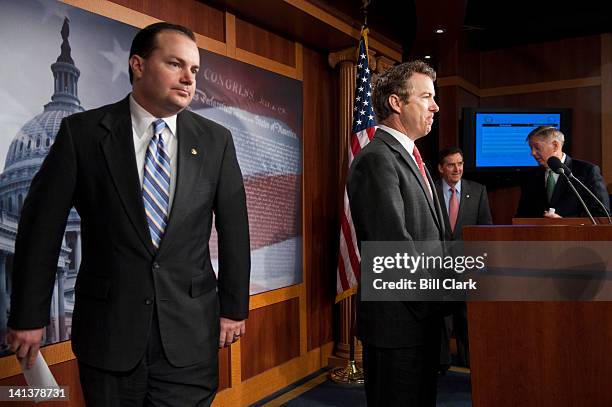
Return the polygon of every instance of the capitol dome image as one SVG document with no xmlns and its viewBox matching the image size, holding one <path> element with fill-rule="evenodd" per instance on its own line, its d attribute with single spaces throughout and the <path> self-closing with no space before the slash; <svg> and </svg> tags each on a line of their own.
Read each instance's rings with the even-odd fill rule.
<svg viewBox="0 0 612 407">
<path fill-rule="evenodd" d="M 5 344 L 7 314 L 10 309 L 10 275 L 19 215 L 31 182 L 53 144 L 63 118 L 84 110 L 78 98 L 78 81 L 80 73 L 72 58 L 69 40 L 69 20 L 65 17 L 61 31 L 62 41 L 60 54 L 51 67 L 54 90 L 51 101 L 44 106 L 42 112 L 24 124 L 14 137 L 8 149 L 3 171 L 0 176 L 0 344 Z M 76 211 L 72 209 L 69 216 L 57 268 L 57 277 L 53 295 L 50 325 L 46 328 L 45 344 L 70 339 L 71 316 L 74 298 L 74 284 L 80 261 L 80 221 Z M 0 348 L 0 355 L 8 351 Z"/>
</svg>

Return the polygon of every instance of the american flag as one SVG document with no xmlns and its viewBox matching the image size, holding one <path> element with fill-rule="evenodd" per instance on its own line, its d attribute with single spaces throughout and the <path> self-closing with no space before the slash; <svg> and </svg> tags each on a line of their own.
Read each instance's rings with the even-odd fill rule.
<svg viewBox="0 0 612 407">
<path fill-rule="evenodd" d="M 371 92 L 370 71 L 368 62 L 367 29 L 363 27 L 359 44 L 359 52 L 357 60 L 357 69 L 351 138 L 348 153 L 349 157 L 348 164 L 350 166 L 355 156 L 367 145 L 374 135 L 376 128 L 375 116 L 371 101 Z M 355 293 L 359 281 L 360 269 L 360 256 L 349 204 L 348 194 L 345 186 L 344 193 L 344 209 L 341 215 L 341 224 L 339 252 L 337 274 L 337 289 L 336 302 L 341 300 Z"/>
</svg>

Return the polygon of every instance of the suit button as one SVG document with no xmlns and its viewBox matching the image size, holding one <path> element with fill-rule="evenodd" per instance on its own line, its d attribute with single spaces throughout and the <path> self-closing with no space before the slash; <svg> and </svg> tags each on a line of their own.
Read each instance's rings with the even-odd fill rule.
<svg viewBox="0 0 612 407">
<path fill-rule="evenodd" d="M 152 265 L 152 269 L 155 270 L 159 269 L 160 267 L 160 265 L 156 262 L 155 261 Z"/>
<path fill-rule="evenodd" d="M 145 298 L 144 304 L 147 305 L 151 305 L 153 303 L 152 299 L 148 298 L 146 300 Z"/>
</svg>

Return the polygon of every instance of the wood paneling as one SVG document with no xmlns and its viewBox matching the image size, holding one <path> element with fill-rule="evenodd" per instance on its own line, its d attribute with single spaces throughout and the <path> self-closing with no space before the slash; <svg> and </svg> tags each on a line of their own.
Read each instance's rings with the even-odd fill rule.
<svg viewBox="0 0 612 407">
<path fill-rule="evenodd" d="M 332 340 L 333 310 L 333 301 L 335 290 L 337 254 L 339 237 L 339 211 L 340 193 L 338 187 L 339 183 L 337 170 L 338 140 L 337 104 L 335 95 L 339 92 L 337 79 L 324 56 L 304 47 L 304 137 L 303 141 L 304 155 L 304 225 L 305 253 L 309 268 L 307 285 L 308 301 L 308 343 L 307 349 L 312 349 Z"/>
<path fill-rule="evenodd" d="M 282 37 L 253 25 L 238 18 L 235 19 L 236 33 L 236 47 L 253 53 L 282 63 L 295 68 L 295 43 Z"/>
<path fill-rule="evenodd" d="M 572 123 L 571 134 L 567 135 L 571 138 L 571 148 L 569 153 L 576 158 L 586 160 L 601 166 L 601 92 L 599 87 L 587 87 L 548 92 L 510 95 L 495 97 L 482 98 L 480 105 L 484 107 L 566 107 L 572 109 Z"/>
<path fill-rule="evenodd" d="M 600 36 L 589 36 L 568 39 L 554 42 L 549 42 L 495 50 L 481 53 L 481 62 L 480 66 L 481 78 L 480 88 L 486 88 L 569 79 L 596 76 L 600 76 Z"/>
<path fill-rule="evenodd" d="M 508 225 L 512 223 L 512 219 L 514 216 L 518 207 L 518 203 L 520 198 L 521 188 L 517 186 L 513 187 L 489 188 L 487 190 L 492 216 L 493 224 L 500 225 Z"/>
<path fill-rule="evenodd" d="M 242 361 L 241 366 L 242 380 L 246 380 L 295 357 L 299 356 L 299 301 L 297 298 L 251 311 L 246 324 L 246 334 L 241 340 L 241 349 Z"/>
<path fill-rule="evenodd" d="M 231 363 L 230 348 L 228 347 L 220 350 L 218 355 L 219 359 L 219 391 L 220 391 L 231 386 Z"/>
<path fill-rule="evenodd" d="M 568 406 L 612 406 L 612 394 L 609 390 L 609 384 L 612 378 L 612 360 L 609 349 L 612 338 L 612 303 L 603 301 L 585 302 L 472 302 L 468 303 L 468 310 L 474 406 L 532 406 L 545 407 Z M 463 232 L 464 240 L 481 241 L 573 241 L 606 240 L 610 239 L 612 227 L 572 226 L 523 226 L 519 227 L 464 227 Z"/>
<path fill-rule="evenodd" d="M 111 0 L 113 2 L 148 15 L 152 16 L 161 20 L 183 25 L 200 34 L 223 42 L 225 41 L 224 14 L 223 12 L 202 3 L 191 0 L 175 0 L 171 1 L 159 0 Z"/>
<path fill-rule="evenodd" d="M 568 406 L 572 405 L 593 406 L 611 405 L 612 399 L 609 391 L 611 360 L 600 356 L 609 354 L 609 345 L 612 341 L 612 303 L 604 302 L 527 303 L 523 302 L 502 302 L 498 303 L 468 303 L 470 315 L 469 323 L 472 366 L 499 366 L 499 369 L 488 369 L 484 372 L 472 369 L 473 386 L 488 390 L 474 397 L 474 406 Z M 492 324 L 491 321 L 520 321 L 520 329 L 510 324 Z M 510 399 L 499 395 L 513 395 Z"/>
</svg>

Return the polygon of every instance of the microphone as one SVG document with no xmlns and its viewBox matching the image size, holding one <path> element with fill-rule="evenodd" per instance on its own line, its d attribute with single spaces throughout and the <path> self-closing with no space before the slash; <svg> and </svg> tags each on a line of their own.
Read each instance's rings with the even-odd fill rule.
<svg viewBox="0 0 612 407">
<path fill-rule="evenodd" d="M 601 201 L 588 187 L 572 174 L 571 169 L 566 165 L 557 157 L 551 156 L 547 161 L 549 168 L 553 171 L 559 174 L 563 174 L 562 173 L 571 179 L 576 181 L 598 204 L 603 210 L 607 217 L 610 225 L 612 223 L 612 219 L 610 213 L 606 207 Z M 568 180 L 568 183 L 572 184 Z M 573 184 L 572 187 L 573 190 Z"/>
</svg>

